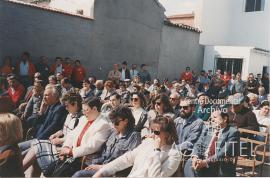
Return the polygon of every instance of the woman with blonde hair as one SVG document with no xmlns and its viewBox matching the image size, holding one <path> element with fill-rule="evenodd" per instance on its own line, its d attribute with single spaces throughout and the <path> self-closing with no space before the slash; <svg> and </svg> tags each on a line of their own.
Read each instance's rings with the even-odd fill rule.
<svg viewBox="0 0 270 178">
<path fill-rule="evenodd" d="M 18 146 L 18 142 L 20 142 L 23 137 L 21 121 L 18 117 L 12 114 L 6 113 L 2 113 L 4 114 L 0 114 L 0 167 L 0 177 L 24 177 L 22 166 L 22 159 L 20 150 Z"/>
</svg>

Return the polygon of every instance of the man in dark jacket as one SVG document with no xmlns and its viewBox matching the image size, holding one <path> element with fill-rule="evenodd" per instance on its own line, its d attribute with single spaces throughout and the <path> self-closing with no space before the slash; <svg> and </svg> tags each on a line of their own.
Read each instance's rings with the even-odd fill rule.
<svg viewBox="0 0 270 178">
<path fill-rule="evenodd" d="M 237 127 L 238 128 L 242 128 L 257 131 L 259 130 L 259 125 L 257 121 L 256 116 L 251 110 L 244 106 L 244 102 L 245 98 L 243 94 L 237 93 L 230 97 L 229 96 L 229 101 L 232 106 L 231 109 L 232 113 L 230 116 L 230 124 Z"/>
<path fill-rule="evenodd" d="M 147 81 L 151 81 L 151 77 L 150 74 L 146 68 L 148 66 L 146 64 L 142 64 L 141 66 L 141 70 L 138 74 L 139 78 L 140 76 L 141 82 L 145 83 Z"/>
<path fill-rule="evenodd" d="M 258 89 L 259 85 L 258 81 L 254 79 L 254 75 L 253 74 L 249 74 L 248 81 L 247 80 L 247 84 L 246 88 L 247 86 L 247 91 L 253 93 L 258 94 Z"/>
<path fill-rule="evenodd" d="M 127 62 L 125 61 L 123 62 L 122 63 L 122 67 L 119 71 L 121 72 L 121 81 L 125 81 L 127 79 L 131 79 L 130 75 L 130 71 L 127 67 Z"/>
<path fill-rule="evenodd" d="M 37 119 L 37 124 L 35 128 L 36 132 L 35 131 L 34 137 L 38 139 L 47 139 L 54 133 L 62 129 L 67 115 L 67 111 L 63 105 L 62 106 L 59 99 L 61 95 L 60 94 L 59 89 L 57 89 L 57 86 L 51 86 L 53 87 L 48 87 L 44 92 L 44 101 L 47 106 L 48 106 L 45 112 L 41 117 Z M 21 151 L 25 151 L 30 148 L 31 144 L 33 140 L 29 140 L 18 144 L 21 150 Z"/>
<path fill-rule="evenodd" d="M 60 102 L 60 99 L 59 101 L 61 95 L 59 91 L 56 86 L 54 87 L 48 87 L 44 92 L 44 101 L 47 106 L 48 106 L 47 109 L 41 118 L 39 119 L 40 121 L 39 125 L 37 127 L 37 131 L 34 136 L 38 139 L 48 139 L 50 135 L 62 129 L 67 115 L 67 112 L 65 108 Z"/>
</svg>

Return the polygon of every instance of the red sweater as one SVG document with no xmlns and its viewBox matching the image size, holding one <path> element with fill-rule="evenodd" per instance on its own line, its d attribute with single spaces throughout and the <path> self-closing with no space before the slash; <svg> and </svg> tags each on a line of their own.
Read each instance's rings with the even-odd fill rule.
<svg viewBox="0 0 270 178">
<path fill-rule="evenodd" d="M 71 78 L 73 71 L 73 66 L 71 65 L 64 65 L 64 76 L 70 78 Z"/>
<path fill-rule="evenodd" d="M 230 80 L 231 80 L 231 76 L 229 75 L 222 75 L 221 78 L 224 82 L 227 86 Z"/>
<path fill-rule="evenodd" d="M 192 82 L 192 78 L 193 76 L 191 72 L 183 72 L 180 78 L 181 78 L 182 81 L 183 79 L 188 82 Z"/>
<path fill-rule="evenodd" d="M 85 69 L 83 68 L 85 67 L 80 66 L 78 67 L 74 67 L 73 72 L 73 80 L 77 82 L 82 82 L 84 80 L 86 73 Z"/>
<path fill-rule="evenodd" d="M 23 99 L 25 91 L 25 89 L 23 85 L 20 84 L 14 88 L 15 90 L 14 94 L 13 92 L 12 94 L 12 90 L 9 86 L 8 91 L 9 97 L 10 97 L 15 107 L 18 106 L 19 103 L 21 99 Z"/>
</svg>

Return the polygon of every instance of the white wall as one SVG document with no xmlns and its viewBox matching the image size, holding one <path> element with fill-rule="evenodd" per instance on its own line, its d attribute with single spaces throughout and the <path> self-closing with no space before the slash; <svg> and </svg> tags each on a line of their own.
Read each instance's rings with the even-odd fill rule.
<svg viewBox="0 0 270 178">
<path fill-rule="evenodd" d="M 75 13 L 76 13 L 78 9 L 82 9 L 84 11 L 84 15 L 93 18 L 94 2 L 94 0 L 52 0 L 49 6 L 54 8 L 59 9 L 70 12 Z"/>
<path fill-rule="evenodd" d="M 233 46 L 254 46 L 260 48 L 270 50 L 270 0 L 265 0 L 265 4 L 264 11 L 252 12 L 244 12 L 245 4 L 245 0 L 199 0 L 197 14 L 201 17 L 197 19 L 201 22 L 196 22 L 203 32 L 201 33 L 200 42 L 201 44 L 208 45 Z"/>
<path fill-rule="evenodd" d="M 242 72 L 242 78 L 245 79 L 248 75 L 249 71 L 250 59 L 250 52 L 253 47 L 242 47 L 224 46 L 205 46 L 204 61 L 203 69 L 206 70 L 210 70 L 208 69 L 215 70 L 215 60 L 217 57 L 224 58 L 236 58 L 243 59 Z"/>
<path fill-rule="evenodd" d="M 255 75 L 259 73 L 262 73 L 263 69 L 263 66 L 268 66 L 269 68 L 270 64 L 270 54 L 265 52 L 252 49 L 251 51 L 250 58 L 249 68 L 249 72 L 254 74 Z"/>
</svg>

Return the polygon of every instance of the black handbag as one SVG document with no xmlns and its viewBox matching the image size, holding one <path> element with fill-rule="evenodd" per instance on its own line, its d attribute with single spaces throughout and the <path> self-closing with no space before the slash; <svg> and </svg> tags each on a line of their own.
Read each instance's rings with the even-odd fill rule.
<svg viewBox="0 0 270 178">
<path fill-rule="evenodd" d="M 67 158 L 67 159 L 63 161 L 61 160 L 56 161 L 50 165 L 48 167 L 44 173 L 43 171 L 44 176 L 47 177 L 71 177 L 76 171 L 80 170 L 81 162 L 80 164 L 80 159 L 71 158 Z"/>
</svg>

